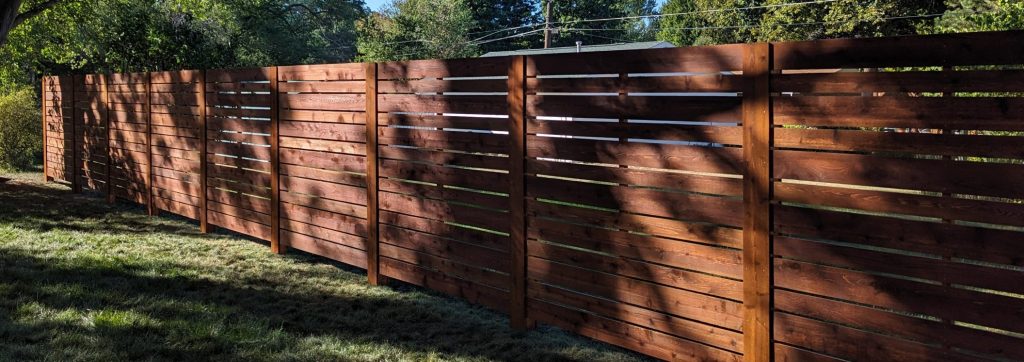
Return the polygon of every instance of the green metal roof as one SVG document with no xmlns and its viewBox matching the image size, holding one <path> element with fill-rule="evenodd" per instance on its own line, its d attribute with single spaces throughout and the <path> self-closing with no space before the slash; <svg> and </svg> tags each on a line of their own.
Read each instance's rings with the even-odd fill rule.
<svg viewBox="0 0 1024 362">
<path fill-rule="evenodd" d="M 608 51 L 635 50 L 659 48 L 667 48 L 676 47 L 672 43 L 661 41 L 652 41 L 648 42 L 624 43 L 591 45 L 582 45 L 578 52 L 595 52 Z M 510 51 L 500 51 L 485 53 L 480 57 L 491 57 L 521 55 L 537 55 L 546 54 L 577 53 L 577 46 L 564 47 L 516 50 Z"/>
</svg>

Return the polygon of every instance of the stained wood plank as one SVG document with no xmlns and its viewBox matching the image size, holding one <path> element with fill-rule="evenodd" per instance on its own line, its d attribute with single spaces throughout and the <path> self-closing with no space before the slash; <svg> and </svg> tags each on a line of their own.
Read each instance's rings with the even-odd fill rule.
<svg viewBox="0 0 1024 362">
<path fill-rule="evenodd" d="M 508 152 L 509 137 L 505 135 L 485 133 L 454 131 L 445 131 L 387 127 L 379 129 L 379 143 L 385 145 L 411 146 L 425 148 L 501 154 Z"/>
<path fill-rule="evenodd" d="M 740 119 L 740 98 L 730 96 L 678 97 L 644 96 L 631 96 L 627 97 L 611 96 L 574 96 L 538 95 L 528 97 L 526 106 L 529 116 L 612 118 L 629 118 L 705 122 L 720 122 L 737 123 Z"/>
<path fill-rule="evenodd" d="M 528 136 L 526 156 L 531 157 L 611 164 L 618 164 L 645 167 L 728 174 L 742 174 L 742 149 L 732 147 L 713 147 L 691 146 L 630 142 L 604 141 Z"/>
<path fill-rule="evenodd" d="M 738 227 L 742 225 L 742 211 L 744 207 L 741 199 L 696 194 L 667 192 L 633 187 L 613 186 L 538 177 L 529 177 L 527 196 L 569 203 L 613 209 L 625 212 L 682 220 L 713 223 Z"/>
<path fill-rule="evenodd" d="M 400 94 L 378 94 L 378 112 L 421 112 L 444 113 L 487 114 L 506 114 L 506 106 L 503 96 L 479 95 L 422 95 Z"/>
<path fill-rule="evenodd" d="M 529 276 L 533 281 L 598 297 L 667 313 L 732 330 L 740 330 L 743 319 L 741 304 L 738 302 L 643 281 L 589 270 L 553 262 L 530 256 L 528 264 Z"/>
<path fill-rule="evenodd" d="M 725 70 L 741 70 L 743 63 L 743 45 L 738 45 L 713 46 L 620 51 L 580 54 L 555 54 L 531 57 L 531 63 L 527 70 L 528 76 L 541 75 L 568 74 L 650 73 L 681 72 L 715 73 Z"/>
<path fill-rule="evenodd" d="M 363 64 L 357 63 L 348 63 L 346 64 L 301 65 L 291 66 L 284 66 L 278 67 L 278 78 L 282 81 L 339 81 L 358 80 L 365 79 L 365 69 Z M 360 90 L 364 85 L 360 83 Z"/>
<path fill-rule="evenodd" d="M 1019 333 L 1024 329 L 1024 307 L 1018 298 L 888 277 L 792 260 L 776 259 L 774 263 L 775 287 L 907 312 L 991 327 Z"/>
<path fill-rule="evenodd" d="M 1018 121 L 1024 116 L 1024 99 L 1011 97 L 861 97 L 839 96 L 815 96 L 811 97 L 776 97 L 772 99 L 773 124 L 846 127 L 878 127 L 1018 131 L 1024 130 L 1024 124 Z"/>
<path fill-rule="evenodd" d="M 365 133 L 365 126 L 352 124 L 330 123 L 319 123 L 286 121 L 281 121 L 279 132 L 281 136 L 292 137 L 317 138 L 339 141 L 356 142 L 365 142 L 366 138 Z"/>
<path fill-rule="evenodd" d="M 686 191 L 732 196 L 742 196 L 741 178 L 731 178 L 693 174 L 688 174 L 631 168 L 600 166 L 538 160 L 526 160 L 527 173 L 580 179 L 629 185 Z"/>
<path fill-rule="evenodd" d="M 962 161 L 892 158 L 867 155 L 843 154 L 781 150 L 774 152 L 773 160 L 776 165 L 773 176 L 777 178 L 907 189 L 963 194 L 1018 198 L 1024 197 L 1024 189 L 1013 186 L 1024 183 L 1024 165 L 988 162 L 966 162 Z"/>
<path fill-rule="evenodd" d="M 545 134 L 599 137 L 614 137 L 668 141 L 706 142 L 719 144 L 742 145 L 742 128 L 737 126 L 701 126 L 641 123 L 622 123 L 571 121 L 547 121 L 532 119 L 528 123 L 528 132 L 532 134 Z"/>
<path fill-rule="evenodd" d="M 1013 92 L 1022 90 L 1020 85 L 1024 80 L 1024 70 L 982 70 L 946 71 L 886 71 L 786 74 L 774 77 L 772 81 L 772 90 L 778 92 L 838 93 L 893 92 L 899 93 L 918 92 Z"/>
<path fill-rule="evenodd" d="M 507 310 L 507 303 L 508 293 L 504 291 L 450 276 L 390 258 L 380 258 L 380 266 L 381 276 L 392 278 L 450 295 L 464 300 L 503 312 Z"/>
<path fill-rule="evenodd" d="M 774 132 L 775 147 L 786 148 L 839 151 L 876 152 L 894 152 L 933 155 L 984 157 L 1024 159 L 1024 137 L 985 135 L 964 135 L 866 131 L 855 130 L 777 128 Z"/>
<path fill-rule="evenodd" d="M 667 93 L 712 92 L 740 92 L 742 88 L 742 78 L 736 75 L 714 74 L 699 74 L 695 75 L 681 75 L 630 77 L 549 78 L 529 78 L 526 85 L 531 91 L 542 92 L 591 93 L 614 92 L 621 90 L 627 93 Z"/>
<path fill-rule="evenodd" d="M 417 60 L 398 62 L 389 62 L 379 63 L 379 79 L 417 79 L 429 77 L 433 78 L 460 77 L 506 76 L 512 57 L 482 58 L 435 60 Z"/>
<path fill-rule="evenodd" d="M 350 265 L 361 268 L 366 268 L 366 255 L 365 251 L 334 243 L 324 239 L 283 230 L 281 236 L 281 247 L 292 248 L 338 261 Z"/>
<path fill-rule="evenodd" d="M 1019 31 L 1006 31 L 1004 32 L 989 32 L 890 37 L 867 39 L 836 39 L 794 42 L 775 43 L 776 48 L 773 58 L 773 69 L 848 68 L 939 66 L 1011 64 L 1024 64 L 1024 38 Z"/>
<path fill-rule="evenodd" d="M 870 215 L 787 206 L 775 206 L 774 215 L 775 230 L 780 233 L 811 238 L 824 239 L 936 255 L 946 255 L 998 264 L 1024 266 L 1024 258 L 1018 258 L 1020 232 L 925 221 L 917 221 Z"/>
<path fill-rule="evenodd" d="M 881 334 L 871 333 L 783 313 L 776 313 L 775 317 L 776 321 L 775 334 L 780 341 L 800 346 L 821 353 L 840 357 L 849 360 L 883 360 L 894 359 L 904 361 L 980 361 L 984 359 L 977 358 L 932 346 L 891 338 Z"/>
<path fill-rule="evenodd" d="M 649 234 L 659 236 L 739 249 L 742 241 L 742 231 L 737 229 L 647 216 L 595 210 L 543 202 L 532 200 L 527 200 L 527 215 L 533 217 L 548 218 L 589 225 L 610 227 Z"/>
<path fill-rule="evenodd" d="M 361 94 L 280 94 L 280 105 L 282 108 L 295 109 L 309 109 L 320 110 L 343 111 L 363 111 L 365 108 L 365 96 Z"/>
<path fill-rule="evenodd" d="M 528 237 L 535 239 L 562 244 L 606 254 L 685 269 L 698 271 L 714 275 L 719 275 L 738 280 L 742 278 L 741 254 L 737 250 L 685 242 L 616 230 L 567 224 L 545 219 L 531 219 L 529 222 Z"/>
<path fill-rule="evenodd" d="M 642 261 L 608 256 L 549 243 L 530 240 L 527 246 L 530 256 L 541 258 L 560 263 L 603 273 L 626 277 L 668 286 L 672 286 L 682 289 L 737 301 L 741 301 L 743 297 L 743 285 L 741 281 L 728 279 L 697 272 L 662 266 Z"/>
<path fill-rule="evenodd" d="M 742 346 L 742 338 L 741 333 L 677 317 L 660 312 L 622 303 L 619 303 L 537 283 L 532 283 L 528 291 L 531 299 L 540 300 L 590 312 L 603 317 L 636 325 L 640 327 L 691 340 L 733 352 L 741 352 Z"/>
</svg>

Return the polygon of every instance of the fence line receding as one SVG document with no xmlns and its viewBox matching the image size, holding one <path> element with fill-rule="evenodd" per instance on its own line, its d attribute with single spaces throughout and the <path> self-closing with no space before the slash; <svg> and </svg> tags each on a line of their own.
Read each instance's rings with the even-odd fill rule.
<svg viewBox="0 0 1024 362">
<path fill-rule="evenodd" d="M 508 314 L 515 329 L 547 324 L 666 360 L 750 361 L 931 360 L 1024 360 L 1024 82 L 1024 32 L 870 38 L 533 56 L 45 77 L 43 85 L 45 178 L 69 183 L 77 193 L 86 190 L 197 220 L 205 232 L 212 225 L 268 241 L 275 252 L 298 249 L 366 269 L 371 284 L 397 280 L 445 293 Z"/>
</svg>

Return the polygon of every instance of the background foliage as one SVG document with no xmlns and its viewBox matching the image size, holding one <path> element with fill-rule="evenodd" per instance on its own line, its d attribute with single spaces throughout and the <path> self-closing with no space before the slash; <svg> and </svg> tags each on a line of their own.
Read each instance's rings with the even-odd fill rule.
<svg viewBox="0 0 1024 362">
<path fill-rule="evenodd" d="M 26 169 L 41 161 L 42 149 L 41 117 L 40 108 L 36 106 L 36 94 L 31 86 L 22 86 L 10 90 L 5 94 L 0 95 L 0 169 Z"/>
<path fill-rule="evenodd" d="M 59 4 L 15 27 L 0 50 L 0 94 L 21 93 L 26 85 L 38 87 L 41 74 L 132 72 L 177 69 L 247 67 L 290 64 L 470 57 L 491 51 L 537 48 L 543 46 L 544 6 L 551 2 L 552 46 L 573 46 L 577 40 L 587 44 L 662 40 L 681 46 L 747 42 L 882 36 L 924 33 L 1024 29 L 1024 2 L 1015 0 L 837 0 L 793 5 L 797 0 L 664 0 L 659 8 L 657 0 L 393 0 L 379 12 L 370 11 L 363 0 L 62 0 Z M 23 0 L 22 12 L 48 0 Z M 657 18 L 652 14 L 673 14 Z"/>
</svg>

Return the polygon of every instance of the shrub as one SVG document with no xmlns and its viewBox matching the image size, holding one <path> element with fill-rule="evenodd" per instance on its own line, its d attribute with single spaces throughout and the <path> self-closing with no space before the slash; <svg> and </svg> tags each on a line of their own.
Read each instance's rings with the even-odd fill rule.
<svg viewBox="0 0 1024 362">
<path fill-rule="evenodd" d="M 15 169 L 28 169 L 42 161 L 42 139 L 41 114 L 37 104 L 34 89 L 29 86 L 19 87 L 0 95 L 0 168 Z"/>
</svg>

